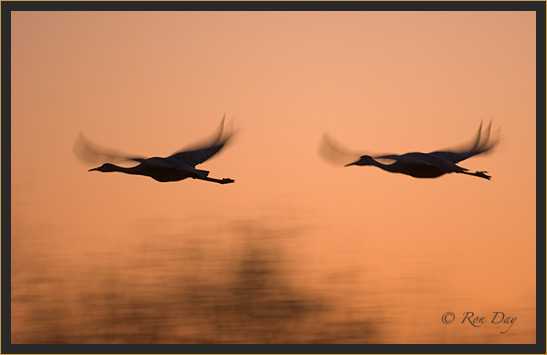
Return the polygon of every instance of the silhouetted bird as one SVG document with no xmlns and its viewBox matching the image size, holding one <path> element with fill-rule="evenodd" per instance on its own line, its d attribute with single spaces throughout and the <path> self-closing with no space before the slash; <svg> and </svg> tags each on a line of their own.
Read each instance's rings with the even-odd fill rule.
<svg viewBox="0 0 547 355">
<path fill-rule="evenodd" d="M 116 153 L 110 153 L 93 148 L 81 136 L 75 147 L 75 153 L 81 158 L 88 161 L 100 158 L 107 158 L 104 160 L 126 160 L 139 162 L 139 165 L 131 167 L 123 167 L 115 165 L 111 163 L 106 163 L 99 167 L 91 169 L 89 171 L 112 172 L 120 172 L 128 174 L 141 175 L 148 176 L 159 182 L 164 182 L 179 181 L 188 178 L 198 179 L 223 184 L 232 183 L 235 181 L 229 178 L 217 179 L 208 177 L 209 171 L 196 169 L 195 166 L 204 162 L 220 151 L 231 137 L 231 134 L 222 139 L 222 134 L 224 123 L 224 117 L 220 128 L 220 133 L 210 146 L 202 147 L 192 150 L 178 152 L 165 158 L 157 157 L 148 158 L 128 157 L 123 157 Z"/>
<path fill-rule="evenodd" d="M 448 173 L 460 173 L 480 177 L 490 180 L 491 176 L 487 175 L 485 171 L 468 172 L 468 169 L 455 165 L 459 162 L 476 155 L 490 151 L 496 145 L 497 141 L 489 142 L 490 137 L 491 121 L 489 125 L 484 139 L 482 139 L 482 121 L 477 136 L 471 148 L 459 152 L 453 151 L 436 151 L 429 153 L 422 153 L 414 152 L 401 155 L 390 154 L 377 156 L 361 155 L 359 159 L 344 166 L 359 165 L 357 166 L 373 165 L 389 172 L 406 174 L 418 178 L 435 178 Z M 350 154 L 345 153 L 333 143 L 333 141 L 325 135 L 322 142 L 321 153 L 331 160 Z M 384 164 L 377 160 L 387 159 L 394 162 L 388 164 Z"/>
</svg>

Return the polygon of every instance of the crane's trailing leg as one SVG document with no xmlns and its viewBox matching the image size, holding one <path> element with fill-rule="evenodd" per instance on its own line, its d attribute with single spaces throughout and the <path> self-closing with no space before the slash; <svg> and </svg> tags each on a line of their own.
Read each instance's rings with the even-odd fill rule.
<svg viewBox="0 0 547 355">
<path fill-rule="evenodd" d="M 491 176 L 487 175 L 487 171 L 480 171 L 474 172 L 462 171 L 458 173 L 461 173 L 471 175 L 487 179 L 488 180 L 492 179 L 491 178 Z"/>
<path fill-rule="evenodd" d="M 194 179 L 198 179 L 208 181 L 217 183 L 222 184 L 234 183 L 235 181 L 235 180 L 228 178 L 218 179 L 207 177 L 193 177 Z"/>
</svg>

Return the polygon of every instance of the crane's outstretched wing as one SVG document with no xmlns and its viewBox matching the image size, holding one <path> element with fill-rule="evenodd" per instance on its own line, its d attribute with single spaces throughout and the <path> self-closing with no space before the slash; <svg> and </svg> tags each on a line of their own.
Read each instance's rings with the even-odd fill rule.
<svg viewBox="0 0 547 355">
<path fill-rule="evenodd" d="M 230 139 L 234 133 L 230 133 L 223 138 L 223 131 L 225 119 L 225 114 L 222 120 L 219 132 L 215 134 L 212 142 L 210 145 L 207 145 L 188 150 L 180 151 L 166 158 L 168 159 L 172 158 L 178 160 L 187 165 L 195 166 L 204 162 L 219 152 Z"/>
<path fill-rule="evenodd" d="M 430 154 L 450 161 L 455 164 L 476 155 L 488 152 L 498 143 L 498 139 L 491 140 L 491 132 L 492 120 L 490 122 L 483 138 L 482 125 L 482 121 L 481 123 L 476 137 L 473 141 L 471 147 L 459 152 L 455 151 L 439 151 L 431 152 Z"/>
<path fill-rule="evenodd" d="M 219 144 L 204 148 L 195 150 L 187 151 L 176 153 L 166 158 L 168 159 L 173 158 L 178 160 L 188 165 L 195 166 L 204 162 L 213 156 L 217 153 L 222 149 L 226 142 L 225 140 Z"/>
<path fill-rule="evenodd" d="M 92 163 L 94 164 L 103 162 L 110 162 L 114 163 L 116 162 L 133 161 L 142 162 L 147 158 L 139 157 L 132 157 L 122 153 L 109 149 L 101 148 L 91 143 L 80 133 L 75 142 L 73 149 L 75 155 L 81 160 L 87 163 Z"/>
<path fill-rule="evenodd" d="M 336 142 L 328 135 L 324 134 L 320 142 L 319 149 L 319 154 L 326 160 L 336 165 L 344 165 L 347 163 L 354 161 L 359 158 L 362 154 L 350 151 L 342 147 Z"/>
<path fill-rule="evenodd" d="M 357 160 L 366 153 L 360 152 L 350 151 L 343 147 L 332 139 L 328 134 L 324 134 L 320 143 L 319 150 L 319 154 L 326 160 L 336 165 L 343 166 L 347 164 Z M 385 155 L 381 156 L 370 154 L 365 154 L 371 156 L 376 159 L 383 159 L 385 163 L 392 163 L 396 156 L 392 155 Z"/>
</svg>

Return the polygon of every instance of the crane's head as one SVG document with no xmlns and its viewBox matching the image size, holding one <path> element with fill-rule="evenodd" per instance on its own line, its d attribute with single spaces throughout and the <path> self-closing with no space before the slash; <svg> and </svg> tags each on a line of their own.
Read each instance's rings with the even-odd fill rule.
<svg viewBox="0 0 547 355">
<path fill-rule="evenodd" d="M 107 172 L 111 172 L 116 171 L 115 169 L 115 165 L 108 163 L 106 163 L 101 166 L 96 168 L 90 169 L 87 171 L 94 171 Z"/>
<path fill-rule="evenodd" d="M 346 164 L 345 167 L 354 165 L 363 166 L 368 165 L 372 165 L 375 163 L 375 159 L 368 155 L 364 155 L 360 157 L 360 159 L 352 163 Z"/>
</svg>

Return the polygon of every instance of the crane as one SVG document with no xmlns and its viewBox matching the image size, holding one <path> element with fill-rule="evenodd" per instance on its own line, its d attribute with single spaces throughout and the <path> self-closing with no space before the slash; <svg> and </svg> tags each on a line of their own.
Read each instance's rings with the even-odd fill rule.
<svg viewBox="0 0 547 355">
<path fill-rule="evenodd" d="M 405 174 L 417 178 L 435 178 L 445 174 L 454 173 L 464 174 L 478 177 L 490 180 L 491 176 L 487 175 L 487 171 L 478 171 L 472 172 L 465 168 L 458 166 L 457 163 L 476 155 L 485 153 L 489 151 L 497 144 L 497 140 L 490 141 L 491 122 L 483 135 L 482 128 L 482 121 L 477 134 L 471 147 L 460 151 L 436 151 L 428 153 L 413 152 L 400 155 L 390 154 L 373 156 L 369 155 L 362 155 L 356 160 L 343 166 L 375 166 L 389 172 Z M 332 161 L 338 161 L 342 158 L 346 158 L 352 154 L 339 147 L 329 136 L 324 135 L 320 148 L 320 152 L 323 156 Z M 389 161 L 389 163 L 382 163 L 383 159 Z"/>
<path fill-rule="evenodd" d="M 225 117 L 223 117 L 220 127 L 220 131 L 212 143 L 189 150 L 179 151 L 165 158 L 159 157 L 144 158 L 140 157 L 130 157 L 117 153 L 94 147 L 80 135 L 76 143 L 74 150 L 77 156 L 86 161 L 95 161 L 99 159 L 103 159 L 109 161 L 127 161 L 138 162 L 138 165 L 131 167 L 122 167 L 109 162 L 95 168 L 90 169 L 87 171 L 112 172 L 120 172 L 128 174 L 148 176 L 157 181 L 162 182 L 166 182 L 179 181 L 188 178 L 197 179 L 222 184 L 234 183 L 234 179 L 228 178 L 218 179 L 209 177 L 209 171 L 205 170 L 196 169 L 196 166 L 204 162 L 219 152 L 231 138 L 232 134 L 222 138 Z"/>
</svg>

